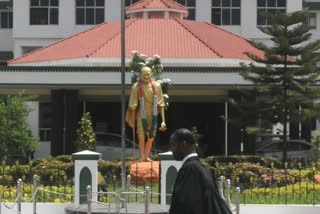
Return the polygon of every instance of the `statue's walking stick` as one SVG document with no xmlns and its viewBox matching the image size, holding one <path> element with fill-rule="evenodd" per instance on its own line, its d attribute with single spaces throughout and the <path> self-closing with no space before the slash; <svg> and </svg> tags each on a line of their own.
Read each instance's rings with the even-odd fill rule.
<svg viewBox="0 0 320 214">
<path fill-rule="evenodd" d="M 135 113 L 134 111 L 132 115 L 133 119 L 133 126 L 132 128 L 133 132 L 133 147 L 134 157 L 136 157 L 135 141 Z"/>
</svg>

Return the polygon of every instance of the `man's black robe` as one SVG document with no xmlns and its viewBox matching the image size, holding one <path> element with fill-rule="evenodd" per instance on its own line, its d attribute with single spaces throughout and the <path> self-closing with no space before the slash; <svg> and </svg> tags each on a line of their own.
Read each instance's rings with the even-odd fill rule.
<svg viewBox="0 0 320 214">
<path fill-rule="evenodd" d="M 199 161 L 198 157 L 190 157 L 184 164 L 179 171 L 176 179 L 174 187 L 172 196 L 172 200 L 170 210 L 170 214 L 231 214 L 230 210 L 219 194 L 216 183 L 213 181 L 212 176 L 209 170 Z"/>
</svg>

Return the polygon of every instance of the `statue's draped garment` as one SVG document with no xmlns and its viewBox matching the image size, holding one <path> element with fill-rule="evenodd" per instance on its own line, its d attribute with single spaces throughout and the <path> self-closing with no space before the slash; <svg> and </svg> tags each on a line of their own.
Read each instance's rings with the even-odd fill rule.
<svg viewBox="0 0 320 214">
<path fill-rule="evenodd" d="M 138 136 L 144 136 L 145 132 L 143 127 L 141 115 L 141 111 L 139 107 L 139 86 L 138 82 L 132 86 L 130 98 L 129 103 L 129 109 L 134 109 L 135 107 L 135 111 L 133 115 L 137 121 L 137 132 Z M 144 100 L 145 106 L 146 116 L 148 127 L 149 129 L 152 123 L 153 100 L 154 93 L 153 90 L 151 82 L 148 84 L 143 83 L 140 85 L 142 85 L 144 93 Z M 157 102 L 158 108 L 159 110 L 160 108 L 159 107 L 163 107 L 165 106 L 161 85 L 158 83 L 156 83 L 157 90 L 158 104 Z M 128 124 L 132 127 L 132 125 L 130 124 L 134 124 L 133 117 L 133 116 L 129 116 L 133 118 L 128 118 L 127 114 L 127 119 Z M 128 121 L 129 120 L 131 120 L 131 123 Z"/>
</svg>

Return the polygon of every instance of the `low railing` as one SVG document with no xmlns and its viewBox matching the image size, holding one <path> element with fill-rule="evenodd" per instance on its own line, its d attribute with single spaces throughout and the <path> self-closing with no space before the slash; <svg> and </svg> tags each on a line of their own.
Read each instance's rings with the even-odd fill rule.
<svg viewBox="0 0 320 214">
<path fill-rule="evenodd" d="M 120 212 L 120 208 L 124 208 L 126 213 L 128 213 L 128 204 L 131 203 L 130 196 L 140 195 L 142 200 L 137 203 L 144 203 L 144 214 L 150 214 L 150 207 L 154 206 L 164 212 L 168 212 L 168 206 L 165 208 L 156 204 L 152 203 L 151 198 L 152 195 L 160 196 L 160 193 L 152 192 L 148 186 L 143 190 L 135 188 L 131 186 L 130 175 L 127 178 L 126 189 L 118 193 L 114 192 L 92 192 L 91 186 L 87 186 L 87 191 L 86 195 L 75 196 L 72 194 L 67 194 L 59 192 L 51 191 L 46 190 L 38 186 L 37 176 L 35 175 L 33 178 L 33 188 L 34 190 L 31 198 L 28 199 L 24 197 L 24 194 L 22 188 L 22 179 L 17 179 L 17 188 L 16 197 L 14 203 L 9 205 L 3 201 L 0 194 L 0 202 L 5 208 L 14 212 L 18 214 L 22 214 L 21 205 L 22 202 L 26 202 L 33 203 L 33 214 L 37 214 L 37 203 L 39 203 L 37 199 L 39 194 L 42 192 L 48 192 L 51 194 L 62 196 L 80 197 L 84 196 L 88 197 L 86 203 L 81 204 L 78 206 L 73 208 L 70 212 L 75 212 L 80 209 L 87 205 L 87 213 L 92 214 L 93 204 L 98 204 L 105 207 L 109 214 L 111 211 L 111 205 L 115 205 L 115 210 L 112 212 L 118 213 Z M 219 191 L 232 211 L 238 214 L 240 213 L 239 199 L 240 197 L 240 190 L 238 187 L 236 198 L 232 204 L 230 192 L 231 187 L 230 180 L 226 180 L 225 182 L 222 176 L 219 182 Z M 112 196 L 112 199 L 108 200 L 107 202 L 95 201 L 92 196 L 93 194 L 102 195 Z M 0 213 L 1 214 L 1 208 Z"/>
<path fill-rule="evenodd" d="M 256 164 L 250 163 L 222 163 L 215 162 L 215 168 L 210 168 L 216 177 L 224 176 L 232 179 L 233 187 L 241 187 L 241 193 L 240 204 L 247 204 L 310 204 L 315 205 L 320 204 L 320 181 L 319 183 L 320 175 L 320 162 L 313 162 L 309 165 L 303 166 L 303 163 L 298 161 L 291 161 L 293 162 L 277 163 L 272 162 L 267 165 L 263 165 L 258 162 Z M 233 191 L 231 195 L 235 194 Z"/>
</svg>

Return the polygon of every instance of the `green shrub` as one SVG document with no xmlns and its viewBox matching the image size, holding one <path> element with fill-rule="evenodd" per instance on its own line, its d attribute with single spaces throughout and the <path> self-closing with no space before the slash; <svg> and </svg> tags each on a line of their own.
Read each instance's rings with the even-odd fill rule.
<svg viewBox="0 0 320 214">
<path fill-rule="evenodd" d="M 121 180 L 121 163 L 114 163 L 109 161 L 99 160 L 99 171 L 104 178 L 109 181 Z M 126 174 L 129 174 L 129 168 L 127 165 L 126 170 Z"/>
<path fill-rule="evenodd" d="M 31 180 L 35 172 L 35 169 L 30 167 L 29 165 L 15 165 L 10 168 L 10 170 L 9 175 L 11 176 L 14 181 L 15 181 L 20 178 L 23 178 L 25 180 Z"/>
<path fill-rule="evenodd" d="M 29 165 L 35 170 L 34 174 L 38 175 L 40 178 L 40 182 L 52 184 L 63 184 L 68 181 L 72 181 L 70 180 L 73 179 L 74 175 L 74 163 L 72 159 L 72 156 L 68 155 L 61 155 L 61 156 L 46 158 L 47 159 L 32 160 Z"/>
<path fill-rule="evenodd" d="M 269 158 L 257 156 L 231 156 L 227 157 L 219 156 L 214 157 L 210 157 L 201 160 L 209 169 L 212 173 L 215 179 L 216 179 L 222 175 L 229 179 L 231 179 L 232 183 L 241 184 L 246 188 L 253 186 L 270 186 L 275 185 L 283 186 L 289 183 L 301 181 L 310 180 L 313 176 L 313 172 L 310 170 L 300 170 L 301 178 L 300 177 L 299 170 L 295 169 L 289 169 L 289 167 L 285 170 L 282 166 L 281 162 L 274 158 Z M 292 166 L 298 166 L 297 164 Z"/>
<path fill-rule="evenodd" d="M 239 155 L 236 155 L 232 156 L 212 156 L 205 159 L 204 158 L 204 162 L 206 162 L 210 165 L 215 167 L 216 163 L 221 164 L 226 164 L 233 163 L 231 164 L 238 163 L 244 163 L 244 162 L 248 163 L 252 163 L 256 164 L 259 163 L 260 165 L 267 166 L 271 166 L 271 163 L 273 163 L 275 168 L 280 168 L 282 164 L 281 163 L 278 159 L 271 157 L 251 156 Z"/>
<path fill-rule="evenodd" d="M 312 183 L 302 182 L 301 185 L 298 183 L 293 185 L 291 184 L 286 187 L 283 187 L 275 185 L 270 188 L 259 187 L 251 188 L 244 190 L 241 194 L 241 203 L 250 204 L 311 204 L 316 203 L 319 199 L 319 186 L 316 184 L 314 190 Z M 231 194 L 235 194 L 234 192 Z"/>
</svg>

